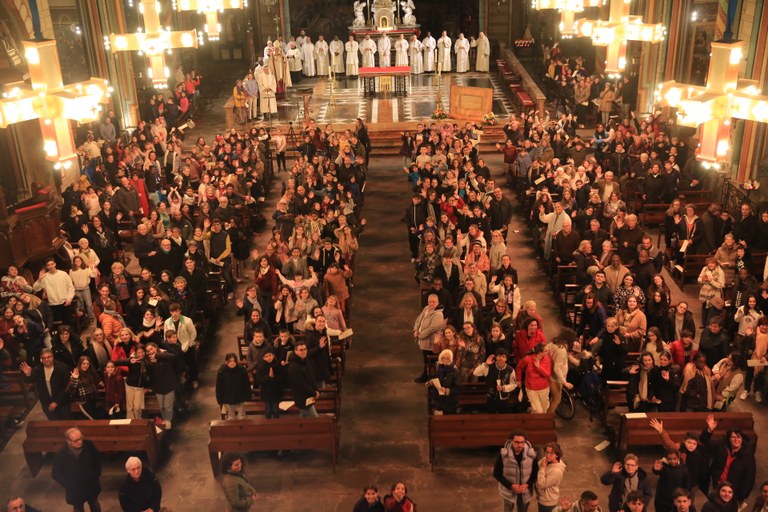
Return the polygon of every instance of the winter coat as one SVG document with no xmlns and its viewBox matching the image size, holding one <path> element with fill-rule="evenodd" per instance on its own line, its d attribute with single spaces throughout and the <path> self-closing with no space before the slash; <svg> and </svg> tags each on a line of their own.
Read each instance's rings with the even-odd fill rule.
<svg viewBox="0 0 768 512">
<path fill-rule="evenodd" d="M 306 400 L 311 397 L 314 398 L 317 391 L 316 381 L 312 374 L 308 358 L 303 359 L 293 353 L 288 366 L 288 381 L 292 391 L 294 400 L 299 409 L 307 409 Z"/>
<path fill-rule="evenodd" d="M 244 402 L 251 398 L 251 387 L 247 371 L 242 365 L 238 364 L 232 369 L 226 363 L 221 365 L 217 373 L 216 388 L 216 397 L 218 405 L 230 405 L 239 404 Z"/>
<path fill-rule="evenodd" d="M 143 466 L 139 482 L 135 481 L 130 475 L 126 475 L 119 492 L 119 500 L 121 508 L 125 512 L 142 512 L 148 509 L 159 512 L 161 504 L 162 494 L 162 490 L 159 481 L 149 468 Z"/>
<path fill-rule="evenodd" d="M 550 379 L 552 374 L 552 361 L 548 355 L 544 355 L 540 361 L 538 367 L 534 364 L 535 358 L 534 354 L 530 354 L 524 358 L 517 366 L 516 373 L 519 381 L 523 382 L 526 389 L 535 390 L 537 391 L 549 388 Z"/>
<path fill-rule="evenodd" d="M 74 455 L 67 444 L 57 452 L 54 460 L 51 474 L 53 479 L 65 488 L 66 502 L 71 505 L 80 505 L 84 502 L 97 498 L 101 491 L 100 481 L 101 469 L 101 455 L 93 442 L 88 439 L 84 439 L 79 456 Z"/>
<path fill-rule="evenodd" d="M 432 351 L 432 336 L 442 330 L 444 326 L 443 308 L 439 305 L 436 309 L 430 310 L 428 306 L 423 309 L 415 321 L 413 330 L 417 333 L 416 340 L 420 349 L 426 351 Z"/>
<path fill-rule="evenodd" d="M 741 502 L 748 497 L 754 486 L 756 474 L 755 445 L 748 436 L 744 435 L 741 449 L 733 455 L 734 458 L 730 465 L 726 479 L 733 484 L 734 498 Z M 721 439 L 713 440 L 710 432 L 705 427 L 700 436 L 701 441 L 708 449 L 711 460 L 710 471 L 711 481 L 715 484 L 721 480 L 721 475 L 726 465 L 730 451 L 729 446 L 730 431 Z"/>
<path fill-rule="evenodd" d="M 677 466 L 672 466 L 664 462 L 661 470 L 652 469 L 654 474 L 659 475 L 659 479 L 656 486 L 656 494 L 654 500 L 654 505 L 656 512 L 675 512 L 673 495 L 676 488 L 692 489 L 692 483 L 688 469 L 686 465 L 681 463 Z"/>
<path fill-rule="evenodd" d="M 226 472 L 222 478 L 221 484 L 232 512 L 247 512 L 255 502 L 253 496 L 256 492 L 255 488 L 249 483 L 245 473 L 242 471 L 238 473 Z"/>
<path fill-rule="evenodd" d="M 522 495 L 523 502 L 527 503 L 531 501 L 533 487 L 536 482 L 539 467 L 536 461 L 536 452 L 530 442 L 526 441 L 523 451 L 522 464 L 518 464 L 513 451 L 511 438 L 509 439 L 501 449 L 495 463 L 493 475 L 499 483 L 498 487 L 499 493 L 505 501 L 515 503 L 517 494 L 512 491 L 512 484 L 527 484 L 527 489 Z"/>
<path fill-rule="evenodd" d="M 614 512 L 620 510 L 626 498 L 625 491 L 625 481 L 629 476 L 624 468 L 619 473 L 615 473 L 610 470 L 604 473 L 600 479 L 602 484 L 612 486 L 609 495 L 609 511 Z M 653 489 L 645 471 L 639 467 L 637 471 L 638 481 L 637 489 L 642 492 L 646 511 L 653 494 Z"/>
<path fill-rule="evenodd" d="M 284 392 L 285 379 L 284 370 L 279 360 L 276 357 L 270 364 L 265 361 L 261 361 L 257 366 L 256 371 L 256 380 L 259 385 L 261 400 L 265 402 L 277 402 L 282 399 Z M 269 369 L 273 369 L 273 375 L 269 376 Z"/>
</svg>

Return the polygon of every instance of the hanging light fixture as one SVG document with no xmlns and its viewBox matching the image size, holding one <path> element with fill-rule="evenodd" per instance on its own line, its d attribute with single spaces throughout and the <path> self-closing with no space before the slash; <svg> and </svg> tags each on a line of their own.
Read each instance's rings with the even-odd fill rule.
<svg viewBox="0 0 768 512">
<path fill-rule="evenodd" d="M 631 0 L 611 0 L 609 20 L 597 20 L 581 19 L 575 22 L 575 29 L 579 36 L 591 37 L 594 45 L 606 47 L 605 71 L 610 74 L 619 74 L 625 70 L 627 61 L 626 56 L 626 49 L 628 41 L 641 41 L 655 43 L 663 41 L 665 37 L 665 27 L 661 24 L 647 24 L 642 22 L 642 16 L 630 16 L 630 6 Z"/>
<path fill-rule="evenodd" d="M 146 55 L 149 60 L 149 65 L 147 73 L 156 88 L 166 88 L 170 72 L 166 64 L 166 54 L 172 54 L 172 49 L 183 48 L 197 48 L 199 43 L 201 43 L 196 30 L 180 31 L 171 31 L 170 27 L 163 28 L 160 22 L 160 4 L 154 0 L 142 0 L 139 7 L 144 19 L 144 31 L 139 30 L 131 34 L 111 34 L 105 38 L 105 47 L 113 53 L 124 51 L 135 51 L 142 55 Z"/>
<path fill-rule="evenodd" d="M 660 105 L 677 108 L 677 122 L 684 126 L 699 128 L 700 149 L 697 159 L 716 167 L 730 161 L 730 135 L 732 118 L 768 123 L 768 96 L 760 95 L 759 82 L 755 80 L 738 79 L 739 67 L 745 55 L 745 43 L 741 41 L 726 42 L 718 41 L 711 43 L 711 54 L 706 86 L 697 86 L 668 81 L 659 85 L 656 98 Z"/>
<path fill-rule="evenodd" d="M 180 12 L 185 11 L 195 11 L 200 14 L 204 14 L 206 19 L 204 30 L 209 40 L 214 41 L 220 39 L 221 26 L 219 22 L 218 15 L 226 9 L 243 9 L 248 6 L 247 0 L 173 0 L 173 5 L 174 9 Z"/>
<path fill-rule="evenodd" d="M 101 103 L 107 103 L 111 90 L 106 79 L 95 78 L 82 82 L 63 85 L 60 63 L 55 40 L 43 40 L 22 41 L 25 56 L 29 69 L 31 88 L 14 88 L 4 94 L 0 102 L 0 128 L 30 120 L 39 119 L 46 159 L 56 163 L 57 167 L 69 168 L 76 155 L 76 151 L 70 121 L 81 123 L 88 123 L 99 119 L 102 111 Z"/>
<path fill-rule="evenodd" d="M 605 4 L 605 0 L 532 0 L 532 8 L 535 10 L 540 10 L 555 9 L 560 11 L 561 20 L 559 26 L 560 33 L 563 38 L 570 38 L 576 36 L 577 32 L 575 28 L 575 15 L 582 12 L 588 7 L 598 7 Z"/>
</svg>

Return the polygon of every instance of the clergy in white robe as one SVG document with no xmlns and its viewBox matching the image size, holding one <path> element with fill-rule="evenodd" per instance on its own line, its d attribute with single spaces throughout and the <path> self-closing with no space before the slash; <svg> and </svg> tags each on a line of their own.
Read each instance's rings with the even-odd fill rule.
<svg viewBox="0 0 768 512">
<path fill-rule="evenodd" d="M 391 46 L 391 40 L 385 32 L 382 37 L 380 37 L 377 43 L 378 51 L 379 67 L 390 67 L 391 57 L 390 58 Z"/>
<path fill-rule="evenodd" d="M 451 54 L 452 48 L 451 39 L 447 36 L 447 32 L 443 31 L 442 35 L 437 42 L 437 49 L 438 53 L 436 66 L 443 72 L 451 72 Z"/>
<path fill-rule="evenodd" d="M 324 36 L 320 35 L 316 44 L 315 42 L 316 61 L 317 75 L 322 76 L 327 76 L 329 73 L 329 50 L 328 43 L 324 40 Z"/>
<path fill-rule="evenodd" d="M 469 55 L 470 43 L 461 32 L 454 45 L 454 50 L 456 54 L 456 71 L 460 73 L 469 71 Z"/>
<path fill-rule="evenodd" d="M 358 54 L 359 50 L 359 45 L 353 36 L 349 36 L 349 41 L 345 44 L 346 58 L 346 67 L 345 71 L 347 76 L 358 76 L 359 60 Z"/>
<path fill-rule="evenodd" d="M 394 45 L 395 49 L 395 66 L 408 66 L 409 64 L 408 54 L 409 50 L 409 44 L 404 35 L 400 34 Z"/>
<path fill-rule="evenodd" d="M 295 38 L 296 44 L 299 49 L 301 49 L 301 48 L 305 42 L 305 40 L 307 37 L 304 30 L 301 30 L 299 36 Z"/>
<path fill-rule="evenodd" d="M 422 41 L 423 53 L 423 64 L 425 72 L 435 72 L 435 58 L 436 40 L 432 37 L 429 31 L 426 36 Z"/>
<path fill-rule="evenodd" d="M 272 114 L 277 113 L 277 103 L 275 95 L 277 87 L 277 83 L 274 76 L 270 71 L 269 67 L 264 67 L 262 72 L 258 79 L 259 90 L 260 94 L 260 107 L 262 114 Z"/>
<path fill-rule="evenodd" d="M 489 67 L 490 45 L 488 39 L 483 32 L 480 32 L 478 38 L 471 42 L 471 46 L 477 49 L 475 70 L 479 72 L 489 72 Z"/>
<path fill-rule="evenodd" d="M 409 47 L 410 65 L 412 74 L 421 74 L 423 71 L 422 44 L 417 38 L 416 35 L 412 35 Z"/>
<path fill-rule="evenodd" d="M 271 72 L 278 83 L 276 90 L 278 94 L 284 93 L 286 88 L 292 86 L 292 82 L 290 72 L 286 58 L 280 44 L 276 43 L 272 49 L 270 58 L 266 67 L 269 67 Z"/>
<path fill-rule="evenodd" d="M 305 76 L 312 77 L 316 75 L 315 54 L 315 46 L 311 41 L 310 37 L 306 36 L 303 44 L 300 48 L 302 55 L 302 71 Z"/>
<path fill-rule="evenodd" d="M 369 34 L 366 34 L 365 38 L 359 43 L 359 49 L 362 55 L 362 67 L 375 67 L 375 60 L 374 55 L 377 50 L 376 42 L 371 39 Z"/>
<path fill-rule="evenodd" d="M 273 47 L 273 44 L 271 40 L 268 40 L 263 52 L 263 59 L 265 63 L 267 62 L 271 55 Z"/>
<path fill-rule="evenodd" d="M 331 63 L 331 67 L 334 73 L 344 73 L 345 69 L 344 50 L 344 43 L 339 40 L 338 36 L 334 36 L 334 38 L 329 45 Z"/>
<path fill-rule="evenodd" d="M 302 56 L 301 52 L 296 45 L 295 41 L 291 41 L 285 55 L 290 73 L 292 82 L 296 83 L 300 82 L 302 69 Z"/>
</svg>

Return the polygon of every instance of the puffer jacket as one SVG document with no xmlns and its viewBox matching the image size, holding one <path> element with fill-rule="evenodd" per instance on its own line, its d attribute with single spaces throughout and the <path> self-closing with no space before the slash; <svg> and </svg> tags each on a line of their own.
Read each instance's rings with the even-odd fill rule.
<svg viewBox="0 0 768 512">
<path fill-rule="evenodd" d="M 526 441 L 523 451 L 522 466 L 518 463 L 514 455 L 511 438 L 501 448 L 494 467 L 494 477 L 499 483 L 498 489 L 500 494 L 504 500 L 514 502 L 517 495 L 512 490 L 512 484 L 527 484 L 527 489 L 522 495 L 523 500 L 526 504 L 531 500 L 533 487 L 536 481 L 539 467 L 536 461 L 536 452 L 530 442 Z"/>
</svg>

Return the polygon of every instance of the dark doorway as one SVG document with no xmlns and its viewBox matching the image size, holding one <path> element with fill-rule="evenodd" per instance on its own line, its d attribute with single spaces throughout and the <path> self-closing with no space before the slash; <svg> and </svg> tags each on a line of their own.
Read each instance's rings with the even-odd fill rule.
<svg viewBox="0 0 768 512">
<path fill-rule="evenodd" d="M 445 0 L 419 0 L 414 2 L 416 6 L 414 13 L 417 18 L 417 22 L 421 25 L 420 29 L 423 35 L 428 31 L 437 39 L 444 29 L 448 34 L 454 40 L 460 33 L 464 33 L 466 37 L 477 36 L 479 29 L 479 0 L 453 0 L 449 2 Z"/>
</svg>

